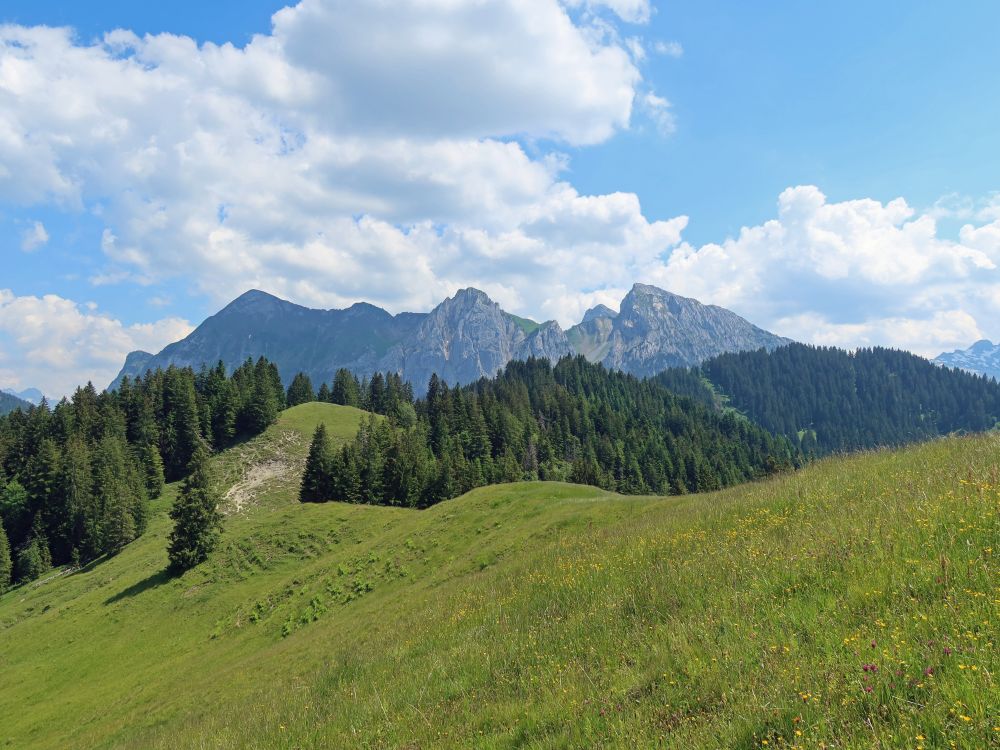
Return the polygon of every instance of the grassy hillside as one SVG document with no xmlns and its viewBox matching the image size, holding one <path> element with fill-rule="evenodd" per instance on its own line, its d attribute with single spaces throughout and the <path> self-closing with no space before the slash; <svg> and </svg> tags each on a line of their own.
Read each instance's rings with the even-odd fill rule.
<svg viewBox="0 0 1000 750">
<path fill-rule="evenodd" d="M 369 747 L 978 748 L 997 746 L 1000 735 L 998 668 L 1000 437 L 950 439 L 910 449 L 821 462 L 796 475 L 713 494 L 673 498 L 625 498 L 580 486 L 534 483 L 485 488 L 424 511 L 336 504 L 299 506 L 293 498 L 310 431 L 322 419 L 340 439 L 351 436 L 362 412 L 313 403 L 290 410 L 264 436 L 216 459 L 220 482 L 244 488 L 230 493 L 225 543 L 207 564 L 177 579 L 164 576 L 169 488 L 146 535 L 116 557 L 82 571 L 8 593 L 0 601 L 0 747 L 259 748 Z"/>
</svg>

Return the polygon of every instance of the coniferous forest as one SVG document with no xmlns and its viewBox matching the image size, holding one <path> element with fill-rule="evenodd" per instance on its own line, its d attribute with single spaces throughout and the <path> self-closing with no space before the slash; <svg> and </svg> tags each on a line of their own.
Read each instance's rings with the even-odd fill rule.
<svg viewBox="0 0 1000 750">
<path fill-rule="evenodd" d="M 220 450 L 239 438 L 260 433 L 275 420 L 287 397 L 276 366 L 262 358 L 256 362 L 248 361 L 228 377 L 222 365 L 195 373 L 191 368 L 158 370 L 135 380 L 124 379 L 118 390 L 99 393 L 89 383 L 51 409 L 47 403 L 0 417 L 0 586 L 35 579 L 55 565 L 78 564 L 116 552 L 145 531 L 148 502 L 160 495 L 165 482 L 186 476 L 193 459 L 208 449 Z"/>
<path fill-rule="evenodd" d="M 340 374 L 332 392 L 355 392 L 389 419 L 368 419 L 354 442 L 335 450 L 321 426 L 314 436 L 300 494 L 303 501 L 345 500 L 351 502 L 425 507 L 487 484 L 538 479 L 588 484 L 628 494 L 675 494 L 716 489 L 769 474 L 792 465 L 795 456 L 789 441 L 773 436 L 734 413 L 722 414 L 671 393 L 656 382 L 606 370 L 579 357 L 562 359 L 554 366 L 542 358 L 510 363 L 500 376 L 455 389 L 433 375 L 426 397 L 410 405 L 401 389 L 386 387 L 380 374 L 367 384 L 369 393 L 347 373 Z M 415 418 L 412 425 L 399 418 L 412 412 Z M 375 389 L 384 394 L 382 403 L 371 392 Z"/>
<path fill-rule="evenodd" d="M 664 386 L 707 404 L 726 398 L 728 404 L 774 434 L 789 437 L 806 457 L 885 446 L 898 446 L 956 432 L 979 432 L 994 428 L 1000 420 L 1000 387 L 994 379 L 936 365 L 908 352 L 882 348 L 860 349 L 852 353 L 837 348 L 809 346 L 795 343 L 770 352 L 760 351 L 721 354 L 696 368 L 668 370 L 655 378 Z"/>
</svg>

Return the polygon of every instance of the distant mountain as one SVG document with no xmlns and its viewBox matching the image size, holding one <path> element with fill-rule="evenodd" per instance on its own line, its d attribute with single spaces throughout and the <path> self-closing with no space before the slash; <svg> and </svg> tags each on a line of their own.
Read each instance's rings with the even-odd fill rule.
<svg viewBox="0 0 1000 750">
<path fill-rule="evenodd" d="M 11 394 L 6 391 L 0 392 L 0 416 L 5 415 L 17 409 L 27 410 L 33 405 L 25 400 Z"/>
<path fill-rule="evenodd" d="M 722 352 L 777 347 L 788 341 L 756 327 L 730 311 L 674 295 L 651 286 L 636 284 L 622 302 L 620 314 L 601 304 L 586 313 L 582 322 L 565 333 L 555 321 L 540 323 L 507 313 L 484 293 L 472 288 L 461 290 L 428 313 L 403 313 L 394 316 L 372 304 L 358 303 L 344 310 L 315 310 L 296 305 L 260 291 L 249 291 L 205 321 L 185 339 L 170 345 L 157 354 L 131 352 L 111 388 L 117 387 L 124 375 L 133 378 L 158 367 L 212 365 L 221 359 L 230 371 L 247 359 L 265 356 L 276 363 L 287 382 L 299 371 L 308 374 L 314 383 L 329 382 L 338 368 L 347 368 L 361 376 L 377 372 L 396 372 L 421 389 L 434 372 L 451 384 L 463 384 L 494 375 L 512 360 L 533 357 L 556 360 L 568 354 L 581 353 L 590 361 L 638 375 L 649 375 L 673 365 L 692 365 Z"/>
<path fill-rule="evenodd" d="M 944 353 L 935 358 L 934 362 L 943 366 L 952 367 L 987 376 L 1000 380 L 1000 344 L 994 344 L 988 340 L 980 340 L 967 349 Z"/>
<path fill-rule="evenodd" d="M 719 354 L 736 351 L 771 350 L 789 343 L 789 339 L 782 338 L 757 327 L 729 310 L 673 294 L 650 285 L 636 284 L 623 300 L 620 313 L 615 314 L 602 305 L 587 312 L 583 322 L 568 331 L 569 340 L 577 350 L 592 361 L 603 363 L 606 367 L 642 376 L 652 375 L 667 368 L 694 365 Z"/>
<path fill-rule="evenodd" d="M 44 397 L 44 394 L 36 388 L 29 388 L 21 391 L 17 391 L 11 388 L 5 388 L 3 392 L 34 405 L 40 404 Z"/>
</svg>

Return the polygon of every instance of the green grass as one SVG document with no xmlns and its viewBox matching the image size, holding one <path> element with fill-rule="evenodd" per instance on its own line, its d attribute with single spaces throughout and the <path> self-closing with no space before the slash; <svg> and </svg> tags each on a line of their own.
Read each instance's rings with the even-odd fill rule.
<svg viewBox="0 0 1000 750">
<path fill-rule="evenodd" d="M 543 325 L 533 320 L 506 313 L 506 314 L 525 334 L 529 335 L 539 328 Z"/>
<path fill-rule="evenodd" d="M 159 501 L 148 533 L 110 561 L 0 597 L 0 747 L 230 748 L 546 748 L 637 747 L 706 748 L 984 748 L 998 746 L 1000 713 L 998 685 L 1000 436 L 953 438 L 901 451 L 825 460 L 793 475 L 716 493 L 678 498 L 625 498 L 582 486 L 531 483 L 484 488 L 426 511 L 329 504 L 299 506 L 294 500 L 296 474 L 313 428 L 322 419 L 341 440 L 352 435 L 361 412 L 315 403 L 288 411 L 269 433 L 214 460 L 224 483 L 263 464 L 286 462 L 286 470 L 259 485 L 242 511 L 229 515 L 223 545 L 208 563 L 179 578 L 165 577 L 166 510 L 175 486 Z"/>
</svg>

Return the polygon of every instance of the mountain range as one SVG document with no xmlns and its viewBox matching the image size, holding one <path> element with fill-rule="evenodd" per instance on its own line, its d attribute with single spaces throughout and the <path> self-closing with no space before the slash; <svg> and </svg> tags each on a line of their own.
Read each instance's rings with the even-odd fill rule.
<svg viewBox="0 0 1000 750">
<path fill-rule="evenodd" d="M 473 288 L 462 289 L 427 313 L 402 313 L 395 315 L 363 301 L 338 311 L 306 308 L 254 289 L 245 293 L 203 323 L 183 340 L 169 345 L 157 354 L 132 351 L 111 387 L 115 389 L 123 377 L 137 377 L 151 369 L 184 366 L 198 368 L 221 360 L 230 371 L 247 359 L 263 356 L 276 363 L 286 381 L 303 371 L 316 383 L 331 381 L 338 368 L 346 368 L 361 376 L 377 372 L 394 372 L 421 388 L 434 372 L 451 384 L 463 384 L 494 375 L 512 360 L 539 357 L 554 360 L 577 352 L 593 362 L 640 376 L 650 375 L 669 367 L 694 365 L 724 352 L 777 348 L 790 341 L 759 328 L 729 310 L 679 296 L 650 285 L 635 284 L 621 303 L 619 313 L 601 304 L 585 313 L 582 321 L 565 332 L 555 320 L 540 323 L 507 313 L 483 292 Z"/>
<path fill-rule="evenodd" d="M 984 339 L 977 342 L 967 349 L 942 354 L 933 360 L 937 364 L 961 369 L 1000 380 L 1000 345 Z"/>
<path fill-rule="evenodd" d="M 29 388 L 24 390 L 18 391 L 12 388 L 5 388 L 2 392 L 15 397 L 20 400 L 35 405 L 40 404 L 44 397 L 44 394 L 36 388 Z"/>
<path fill-rule="evenodd" d="M 33 404 L 7 391 L 0 391 L 0 416 L 5 415 L 17 409 L 28 410 Z"/>
</svg>

